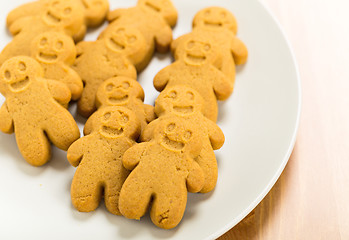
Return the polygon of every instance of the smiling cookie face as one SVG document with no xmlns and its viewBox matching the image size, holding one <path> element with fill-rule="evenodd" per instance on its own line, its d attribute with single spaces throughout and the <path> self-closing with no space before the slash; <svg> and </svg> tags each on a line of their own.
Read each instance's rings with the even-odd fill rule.
<svg viewBox="0 0 349 240">
<path fill-rule="evenodd" d="M 0 73 L 1 85 L 5 85 L 8 90 L 13 93 L 19 93 L 24 91 L 28 89 L 32 81 L 37 77 L 43 77 L 44 74 L 40 64 L 33 59 L 29 57 L 19 56 L 21 57 L 15 57 L 8 60 L 1 66 Z"/>
<path fill-rule="evenodd" d="M 106 46 L 109 50 L 118 54 L 122 54 L 128 57 L 131 61 L 139 57 L 138 55 L 140 51 L 146 44 L 145 38 L 143 36 L 137 29 L 121 27 L 116 25 L 115 28 L 110 30 L 105 37 Z"/>
<path fill-rule="evenodd" d="M 202 10 L 197 13 L 194 18 L 193 23 L 193 27 L 204 27 L 208 28 L 213 29 L 225 28 L 231 31 L 235 34 L 236 34 L 237 30 L 237 23 L 235 18 L 232 13 L 225 9 L 220 7 L 210 7 Z"/>
<path fill-rule="evenodd" d="M 202 107 L 204 101 L 200 94 L 195 90 L 190 88 L 183 85 L 179 85 L 168 88 L 162 92 L 157 99 L 155 105 L 155 112 L 159 117 L 164 113 L 170 112 L 175 114 L 178 116 L 187 116 L 196 113 L 201 113 Z"/>
<path fill-rule="evenodd" d="M 161 14 L 166 21 L 171 27 L 175 26 L 177 21 L 178 15 L 177 11 L 171 1 L 167 0 L 138 0 L 138 5 L 143 7 L 148 10 Z"/>
<path fill-rule="evenodd" d="M 202 146 L 202 142 L 200 140 L 200 131 L 190 124 L 181 118 L 173 118 L 164 120 L 159 124 L 155 130 L 155 134 L 154 136 L 160 144 L 164 148 L 173 152 L 179 153 L 183 153 L 185 152 L 189 154 L 194 154 L 192 155 L 198 154 L 201 150 Z"/>
<path fill-rule="evenodd" d="M 131 137 L 139 135 L 140 131 L 140 125 L 134 113 L 126 108 L 120 107 L 105 107 L 101 112 L 99 117 L 99 121 L 98 121 L 100 125 L 99 129 L 99 133 L 104 137 L 108 139 L 114 139 L 122 137 Z"/>
<path fill-rule="evenodd" d="M 76 30 L 78 31 L 83 23 L 84 19 L 83 7 L 77 1 L 63 0 L 52 0 L 48 2 L 48 6 L 46 10 L 43 17 L 45 22 L 50 26 L 61 26 L 65 28 L 69 28 L 77 24 Z"/>
<path fill-rule="evenodd" d="M 179 59 L 184 61 L 187 64 L 193 66 L 201 66 L 207 64 L 212 64 L 216 62 L 218 58 L 217 53 L 217 52 L 214 46 L 210 41 L 199 38 L 191 37 L 184 41 L 180 44 L 178 46 L 175 53 L 175 59 Z"/>
<path fill-rule="evenodd" d="M 76 54 L 76 50 L 75 45 L 72 39 L 64 34 L 56 32 L 47 32 L 40 35 L 33 40 L 32 49 L 31 47 L 32 57 L 38 61 L 42 63 L 49 64 L 54 64 L 58 62 L 64 62 L 69 64 L 73 64 Z"/>
<path fill-rule="evenodd" d="M 96 97 L 97 107 L 100 107 L 101 105 L 108 106 L 121 106 L 129 104 L 132 98 L 138 98 L 144 101 L 144 92 L 140 84 L 133 79 L 128 78 L 124 77 L 116 77 L 106 80 L 99 88 Z"/>
</svg>

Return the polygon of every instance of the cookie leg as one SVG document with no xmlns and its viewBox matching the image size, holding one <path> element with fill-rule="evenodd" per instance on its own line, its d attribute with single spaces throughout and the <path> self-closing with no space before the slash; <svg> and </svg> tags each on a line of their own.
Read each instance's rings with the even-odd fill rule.
<svg viewBox="0 0 349 240">
<path fill-rule="evenodd" d="M 139 176 L 138 178 L 139 174 L 132 174 L 136 172 L 132 172 L 130 176 L 126 180 L 121 190 L 120 194 L 119 205 L 119 209 L 123 216 L 132 219 L 140 219 L 146 212 L 151 199 L 152 193 L 151 189 L 146 184 L 150 181 L 146 179 Z"/>
<path fill-rule="evenodd" d="M 49 119 L 48 119 L 46 123 L 45 130 L 50 140 L 54 145 L 63 150 L 67 150 L 72 143 L 77 140 L 80 136 L 80 132 L 78 127 L 74 119 L 68 111 L 64 109 L 61 109 L 65 111 L 59 112 Z"/>
<path fill-rule="evenodd" d="M 51 147 L 49 142 L 43 131 L 43 130 L 35 128 L 29 128 L 25 126 L 15 126 L 15 132 L 17 144 L 20 151 L 25 160 L 29 163 L 34 166 L 41 166 L 45 164 L 49 160 L 51 156 Z"/>
<path fill-rule="evenodd" d="M 185 187 L 179 187 L 177 186 L 173 188 L 168 188 L 168 190 L 155 195 L 154 198 L 150 214 L 152 220 L 155 225 L 162 228 L 166 229 L 170 229 L 176 227 L 179 223 L 183 217 L 186 206 L 187 198 L 187 192 Z"/>
<path fill-rule="evenodd" d="M 105 186 L 105 190 L 104 197 L 106 207 L 110 213 L 117 215 L 121 215 L 119 208 L 119 200 L 120 192 L 121 188 L 129 173 L 130 172 L 125 169 L 114 171 L 115 175 L 113 178 L 106 182 Z"/>
<path fill-rule="evenodd" d="M 204 172 L 205 180 L 204 186 L 200 192 L 202 193 L 206 193 L 211 191 L 215 188 L 217 180 L 218 175 L 218 171 L 217 162 L 214 152 L 211 146 L 210 145 L 209 140 L 205 141 L 204 140 L 204 145 L 202 149 L 200 154 L 196 160 L 199 165 L 203 171 Z"/>
<path fill-rule="evenodd" d="M 204 113 L 205 117 L 206 117 L 213 121 L 213 122 L 217 122 L 218 114 L 218 106 L 216 98 L 207 98 L 206 101 L 204 109 Z"/>
<path fill-rule="evenodd" d="M 94 176 L 91 177 L 91 171 L 84 170 L 81 165 L 77 170 L 74 176 L 71 187 L 71 198 L 73 206 L 80 212 L 90 212 L 95 210 L 98 206 L 102 196 L 102 191 L 103 187 L 99 183 L 98 179 Z"/>
</svg>

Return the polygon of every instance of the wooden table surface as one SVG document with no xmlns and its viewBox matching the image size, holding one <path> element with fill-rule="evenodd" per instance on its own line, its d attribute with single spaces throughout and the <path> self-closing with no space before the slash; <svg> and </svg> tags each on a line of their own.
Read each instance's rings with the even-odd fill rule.
<svg viewBox="0 0 349 240">
<path fill-rule="evenodd" d="M 330 1 L 320 0 L 262 0 L 269 7 L 281 24 L 293 47 L 299 67 L 302 85 L 302 114 L 296 144 L 292 155 L 283 173 L 273 188 L 261 203 L 242 221 L 218 240 L 244 239 L 275 239 L 286 240 L 290 239 L 323 240 L 349 239 L 349 3 L 345 0 L 336 0 Z"/>
</svg>

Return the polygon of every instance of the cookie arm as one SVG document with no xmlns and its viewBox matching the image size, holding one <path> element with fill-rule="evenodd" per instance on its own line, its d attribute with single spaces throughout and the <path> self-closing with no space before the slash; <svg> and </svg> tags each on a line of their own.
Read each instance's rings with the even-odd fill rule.
<svg viewBox="0 0 349 240">
<path fill-rule="evenodd" d="M 47 82 L 48 88 L 53 98 L 59 103 L 64 106 L 68 104 L 70 102 L 71 98 L 71 93 L 68 87 L 64 84 L 60 82 L 53 80 L 47 80 Z"/>
<path fill-rule="evenodd" d="M 149 123 L 156 119 L 156 116 L 154 110 L 154 106 L 148 105 L 149 104 L 144 104 L 144 110 L 147 123 Z"/>
<path fill-rule="evenodd" d="M 166 86 L 168 84 L 170 77 L 170 73 L 172 68 L 171 66 L 173 65 L 169 65 L 163 69 L 158 73 L 157 73 L 155 77 L 154 76 L 153 84 L 157 91 L 161 92 Z"/>
<path fill-rule="evenodd" d="M 165 25 L 160 31 L 156 32 L 155 36 L 156 50 L 161 53 L 165 53 L 168 51 L 172 41 L 173 37 L 172 33 L 172 29 L 167 25 Z"/>
<path fill-rule="evenodd" d="M 87 120 L 85 124 L 83 132 L 85 136 L 91 134 L 93 130 L 94 123 L 98 117 L 98 116 L 97 112 L 96 112 L 92 114 Z"/>
<path fill-rule="evenodd" d="M 152 139 L 153 139 L 154 134 L 154 130 L 157 125 L 158 125 L 160 120 L 158 119 L 157 119 L 153 121 L 148 124 L 142 133 L 140 137 L 140 140 L 143 142 L 148 142 Z"/>
<path fill-rule="evenodd" d="M 20 33 L 22 30 L 25 24 L 28 20 L 28 19 L 26 16 L 25 18 L 21 18 L 15 21 L 10 25 L 9 29 L 10 33 L 14 36 Z"/>
<path fill-rule="evenodd" d="M 13 120 L 8 110 L 6 102 L 6 100 L 1 107 L 0 110 L 0 129 L 2 132 L 10 134 L 14 132 L 14 127 Z"/>
<path fill-rule="evenodd" d="M 216 123 L 212 121 L 209 119 L 205 119 L 206 125 L 209 131 L 209 137 L 213 150 L 217 150 L 221 148 L 223 145 L 225 141 L 225 137 L 223 132 Z"/>
<path fill-rule="evenodd" d="M 80 163 L 82 159 L 86 149 L 88 145 L 87 142 L 87 137 L 83 137 L 74 142 L 68 149 L 67 152 L 67 158 L 69 162 L 72 166 L 77 167 Z"/>
<path fill-rule="evenodd" d="M 189 173 L 186 180 L 186 183 L 188 191 L 194 193 L 198 192 L 203 188 L 205 181 L 205 179 L 203 171 L 196 161 L 192 159 L 188 160 L 192 162 L 192 165 L 190 169 L 189 168 Z"/>
<path fill-rule="evenodd" d="M 67 74 L 66 73 L 66 78 L 64 81 L 64 83 L 66 83 L 71 92 L 71 96 L 72 100 L 78 100 L 81 96 L 83 89 L 83 83 L 78 73 L 71 68 L 67 66 L 65 66 L 64 69 Z"/>
<path fill-rule="evenodd" d="M 148 143 L 139 143 L 141 144 L 137 144 L 130 148 L 124 153 L 122 161 L 125 168 L 131 171 L 137 166 L 141 159 L 141 157 L 143 153 L 146 149 L 146 147 Z"/>
<path fill-rule="evenodd" d="M 222 101 L 227 99 L 231 94 L 233 90 L 233 85 L 227 76 L 226 76 L 220 71 L 212 66 L 211 66 L 210 70 L 214 72 L 214 74 L 212 75 L 216 76 L 214 79 L 213 88 L 217 99 Z"/>
<path fill-rule="evenodd" d="M 236 37 L 235 36 L 232 40 L 231 45 L 231 52 L 233 56 L 234 60 L 237 65 L 240 65 L 246 63 L 248 56 L 248 51 L 246 46 L 241 40 Z"/>
<path fill-rule="evenodd" d="M 116 9 L 112 11 L 110 11 L 107 15 L 107 20 L 110 22 L 112 22 L 116 20 L 122 16 L 125 12 L 128 9 Z"/>
</svg>

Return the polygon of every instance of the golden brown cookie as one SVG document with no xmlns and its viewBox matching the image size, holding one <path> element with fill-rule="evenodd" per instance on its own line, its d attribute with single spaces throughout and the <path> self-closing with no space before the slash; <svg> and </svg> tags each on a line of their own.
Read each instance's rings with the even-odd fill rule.
<svg viewBox="0 0 349 240">
<path fill-rule="evenodd" d="M 96 27 L 103 23 L 105 19 L 109 9 L 109 4 L 108 0 L 67 0 L 70 1 L 74 1 L 82 6 L 83 11 L 84 15 L 85 23 L 74 37 L 73 37 L 75 41 L 80 41 L 85 37 L 87 27 Z M 8 29 L 16 21 L 21 18 L 31 16 L 40 15 L 41 12 L 45 11 L 49 6 L 52 1 L 58 2 L 62 0 L 38 0 L 28 3 L 24 4 L 14 9 L 8 14 L 7 19 L 7 23 Z"/>
<path fill-rule="evenodd" d="M 101 83 L 110 78 L 120 76 L 128 77 L 133 79 L 137 79 L 137 72 L 134 65 L 140 64 L 141 61 L 146 58 L 147 52 L 144 51 L 145 41 L 142 35 L 136 29 L 120 27 L 116 26 L 113 32 L 108 33 L 105 38 L 92 42 L 82 42 L 77 45 L 78 56 L 73 67 L 74 70 L 77 71 L 85 85 L 81 98 L 78 103 L 78 110 L 81 115 L 87 117 L 91 115 L 96 110 L 95 105 L 95 98 L 97 90 Z"/>
<path fill-rule="evenodd" d="M 50 0 L 47 8 L 38 15 L 31 16 L 20 18 L 11 25 L 9 29 L 14 38 L 2 51 L 0 57 L 0 65 L 8 59 L 14 56 L 19 56 L 21 55 L 30 56 L 30 47 L 32 40 L 38 36 L 38 35 L 48 31 L 55 31 L 64 33 L 70 36 L 74 36 L 80 30 L 84 23 L 83 10 L 81 4 L 68 0 Z"/>
<path fill-rule="evenodd" d="M 72 100 L 76 100 L 80 98 L 83 90 L 83 85 L 82 81 L 80 77 L 71 67 L 75 61 L 76 57 L 76 48 L 73 40 L 65 34 L 57 32 L 47 32 L 42 34 L 41 34 L 34 39 L 31 46 L 31 56 L 40 63 L 44 70 L 44 74 L 45 78 L 59 81 L 67 85 L 71 92 L 72 96 Z"/>
<path fill-rule="evenodd" d="M 221 7 L 208 7 L 199 11 L 195 16 L 193 20 L 193 28 L 201 27 L 213 30 L 225 28 L 235 34 L 237 33 L 237 28 L 238 28 L 236 19 L 234 15 L 226 9 Z"/>
<path fill-rule="evenodd" d="M 218 174 L 217 161 L 213 150 L 221 148 L 224 143 L 225 138 L 223 133 L 219 127 L 212 121 L 205 117 L 202 113 L 202 109 L 204 101 L 200 94 L 195 90 L 185 86 L 173 86 L 160 93 L 159 97 L 156 99 L 155 106 L 156 113 L 159 118 L 151 122 L 143 132 L 141 136 L 141 141 L 149 141 L 153 138 L 154 128 L 162 121 L 176 117 L 180 118 L 186 121 L 187 123 L 198 127 L 201 132 L 203 146 L 199 156 L 195 159 L 202 169 L 205 176 L 205 183 L 200 192 L 205 193 L 212 191 L 216 185 Z"/>
<path fill-rule="evenodd" d="M 125 9 L 117 9 L 109 13 L 107 18 L 111 23 L 109 27 L 100 35 L 102 39 L 107 32 L 111 31 L 112 26 L 116 25 L 120 26 L 137 28 L 144 36 L 152 53 L 153 53 L 154 49 L 162 53 L 167 52 L 172 41 L 172 31 L 171 27 L 174 26 L 177 21 L 177 11 L 170 0 L 139 0 L 136 7 Z"/>
<path fill-rule="evenodd" d="M 59 104 L 68 104 L 71 96 L 69 89 L 62 83 L 52 80 L 45 79 L 43 70 L 39 63 L 29 57 L 20 56 L 12 58 L 5 62 L 0 70 L 0 92 L 6 99 L 0 110 L 0 130 L 6 133 L 11 133 L 15 132 L 17 144 L 20 151 L 27 162 L 35 166 L 40 166 L 46 163 L 50 158 L 51 149 L 49 140 L 60 149 L 67 150 L 70 145 L 81 136 L 78 127 L 70 113 Z"/>
<path fill-rule="evenodd" d="M 126 217 L 132 219 L 140 219 L 145 213 L 150 204 L 150 215 L 153 222 L 156 226 L 167 229 L 173 228 L 178 225 L 182 218 L 185 210 L 187 199 L 187 191 L 192 192 L 196 192 L 200 191 L 204 183 L 204 175 L 201 168 L 194 159 L 198 156 L 202 148 L 201 135 L 195 126 L 188 124 L 180 118 L 171 118 L 161 122 L 154 130 L 154 138 L 149 142 L 141 143 L 134 146 L 125 152 L 122 160 L 124 167 L 132 171 L 126 180 L 120 192 L 119 207 L 121 213 Z"/>
<path fill-rule="evenodd" d="M 213 64 L 232 80 L 231 81 L 234 85 L 235 79 L 235 64 L 239 65 L 243 64 L 247 61 L 248 51 L 244 43 L 235 36 L 237 23 L 234 16 L 228 11 L 222 8 L 213 7 L 202 10 L 198 13 L 194 19 L 194 26 L 193 31 L 178 38 L 172 42 L 171 47 L 172 53 L 175 53 L 178 44 L 182 41 L 184 41 L 189 38 L 199 39 L 201 38 L 210 40 L 212 44 L 214 44 L 222 59 Z"/>
<path fill-rule="evenodd" d="M 183 85 L 190 87 L 199 92 L 205 101 L 203 107 L 205 116 L 215 122 L 217 121 L 218 109 L 217 100 L 225 100 L 230 96 L 233 90 L 232 84 L 228 77 L 227 77 L 211 63 L 219 59 L 218 51 L 215 49 L 215 45 L 208 40 L 201 39 L 197 39 L 190 37 L 178 45 L 176 50 L 175 57 L 177 61 L 163 69 L 154 77 L 154 87 L 159 91 L 163 91 L 164 89 L 172 86 Z"/>
<path fill-rule="evenodd" d="M 120 215 L 118 205 L 120 190 L 129 173 L 129 171 L 122 166 L 122 157 L 125 151 L 135 144 L 135 139 L 137 139 L 140 133 L 140 124 L 136 116 L 131 110 L 121 107 L 106 107 L 100 112 L 94 123 L 94 131 L 90 134 L 73 143 L 68 150 L 67 157 L 70 163 L 77 168 L 71 187 L 71 197 L 74 207 L 81 212 L 90 212 L 97 208 L 102 197 L 104 197 L 106 207 L 111 213 Z"/>
<path fill-rule="evenodd" d="M 96 99 L 96 105 L 98 109 L 102 109 L 109 106 L 120 106 L 125 107 L 131 110 L 135 113 L 141 124 L 141 130 L 143 131 L 147 125 L 149 123 L 155 119 L 154 107 L 150 105 L 144 104 L 144 93 L 143 89 L 139 83 L 133 79 L 124 77 L 115 77 L 117 78 L 112 78 L 102 83 L 97 92 Z M 84 134 L 86 135 L 90 133 L 94 125 L 93 123 L 98 115 L 99 110 L 91 115 L 87 121 L 84 128 Z"/>
</svg>

